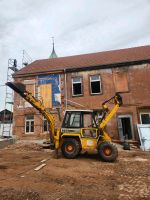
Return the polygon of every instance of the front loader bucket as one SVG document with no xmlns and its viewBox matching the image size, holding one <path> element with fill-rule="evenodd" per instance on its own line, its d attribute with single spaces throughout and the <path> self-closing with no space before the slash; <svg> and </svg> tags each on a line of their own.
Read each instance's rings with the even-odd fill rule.
<svg viewBox="0 0 150 200">
<path fill-rule="evenodd" d="M 24 84 L 17 82 L 16 83 L 12 82 L 7 82 L 6 85 L 8 86 L 16 92 L 20 94 L 20 96 L 25 97 L 25 94 L 24 94 L 26 91 L 26 86 Z"/>
</svg>

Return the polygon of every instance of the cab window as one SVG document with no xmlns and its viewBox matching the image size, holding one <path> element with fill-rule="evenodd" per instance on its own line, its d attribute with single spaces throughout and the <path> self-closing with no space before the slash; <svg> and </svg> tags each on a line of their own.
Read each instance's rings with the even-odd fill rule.
<svg viewBox="0 0 150 200">
<path fill-rule="evenodd" d="M 65 118 L 63 124 L 62 128 L 63 127 L 68 128 L 80 128 L 81 126 L 81 113 L 79 112 L 68 112 L 67 114 L 66 112 Z"/>
</svg>

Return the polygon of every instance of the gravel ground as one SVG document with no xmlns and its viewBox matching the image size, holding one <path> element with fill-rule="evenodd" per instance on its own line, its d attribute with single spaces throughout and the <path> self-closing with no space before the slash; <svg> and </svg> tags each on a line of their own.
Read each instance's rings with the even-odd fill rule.
<svg viewBox="0 0 150 200">
<path fill-rule="evenodd" d="M 84 154 L 80 155 L 77 159 L 70 160 L 63 158 L 60 153 L 59 159 L 54 159 L 51 151 L 42 149 L 40 145 L 29 143 L 20 143 L 18 144 L 12 145 L 0 151 L 0 199 L 3 200 L 57 200 L 97 200 L 104 199 L 113 200 L 120 199 L 118 200 L 134 199 L 132 200 L 150 199 L 150 152 L 143 152 L 139 150 L 123 151 L 119 151 L 119 155 L 118 160 L 114 163 L 107 163 L 99 161 L 97 155 L 91 154 L 90 155 Z M 47 165 L 38 171 L 33 170 L 38 166 L 44 163 Z"/>
</svg>

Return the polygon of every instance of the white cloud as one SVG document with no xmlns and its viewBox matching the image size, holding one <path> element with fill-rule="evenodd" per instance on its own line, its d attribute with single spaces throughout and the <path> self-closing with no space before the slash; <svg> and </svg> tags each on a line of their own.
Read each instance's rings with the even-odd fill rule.
<svg viewBox="0 0 150 200">
<path fill-rule="evenodd" d="M 6 80 L 7 62 L 9 58 L 16 58 L 21 64 L 22 52 L 23 48 L 29 53 L 33 60 L 37 59 L 46 58 L 50 55 L 52 46 L 50 39 L 51 35 L 55 37 L 55 42 L 56 52 L 58 56 L 64 56 L 85 53 L 96 52 L 100 51 L 130 47 L 150 44 L 150 28 L 149 24 L 150 18 L 150 0 L 106 0 L 108 1 L 100 0 L 26 0 L 22 1 L 18 0 L 4 1 L 6 0 L 0 0 L 0 58 L 1 62 L 0 73 L 0 84 L 4 84 Z M 1 98 L 0 102 L 1 108 L 0 110 L 4 108 L 4 98 Z M 0 87 L 0 91 L 3 97 L 5 96 L 5 92 L 4 88 Z"/>
</svg>

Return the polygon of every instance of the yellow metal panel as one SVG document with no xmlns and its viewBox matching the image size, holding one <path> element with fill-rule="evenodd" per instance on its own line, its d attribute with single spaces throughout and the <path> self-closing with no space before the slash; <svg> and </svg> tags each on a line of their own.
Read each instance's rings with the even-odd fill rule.
<svg viewBox="0 0 150 200">
<path fill-rule="evenodd" d="M 42 84 L 44 85 L 40 85 L 40 95 L 42 99 L 43 103 L 43 104 L 45 107 L 46 108 L 52 108 L 52 85 L 50 84 Z"/>
<path fill-rule="evenodd" d="M 63 137 L 67 136 L 74 137 L 78 136 L 80 138 L 81 137 L 80 133 L 75 133 L 69 132 L 71 133 L 64 133 L 60 136 Z"/>
<path fill-rule="evenodd" d="M 82 149 L 87 150 L 93 150 L 97 148 L 97 139 L 93 138 L 81 138 L 82 148 Z"/>
</svg>

